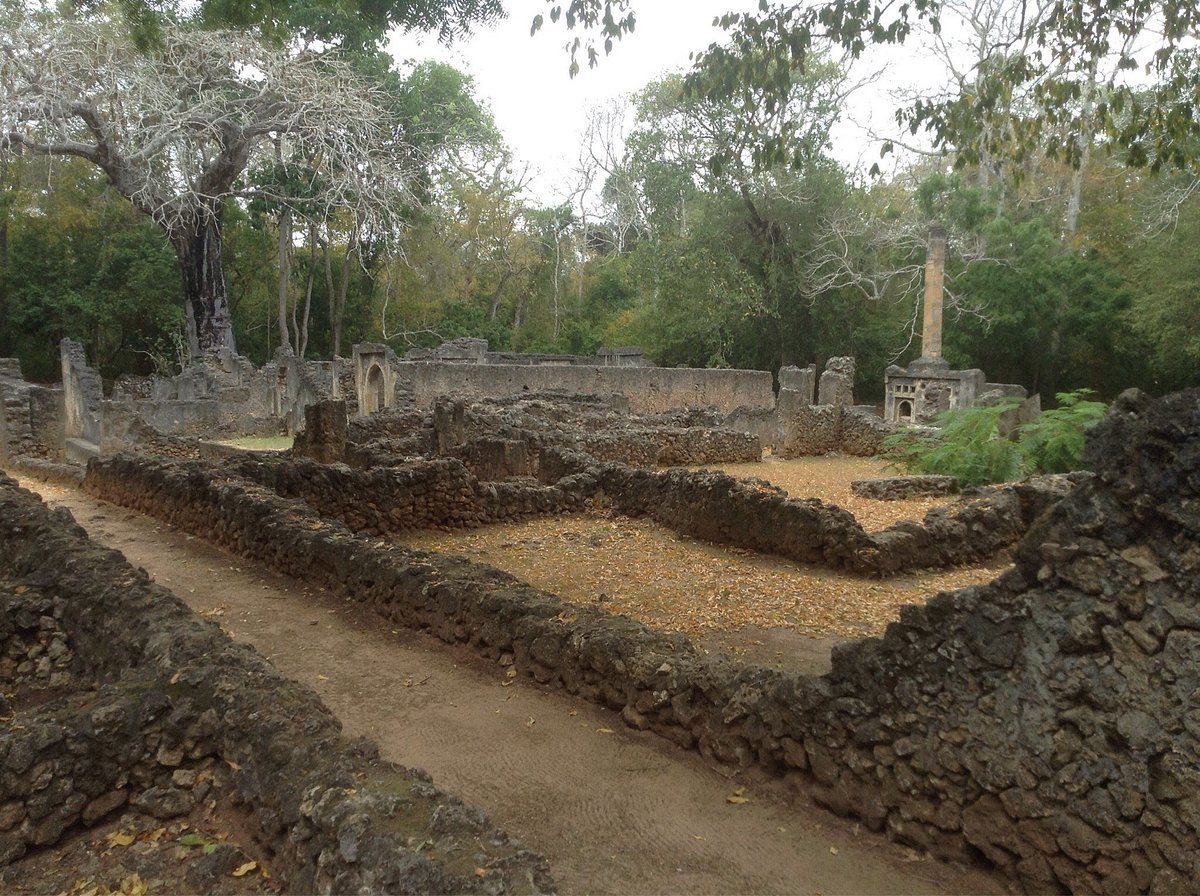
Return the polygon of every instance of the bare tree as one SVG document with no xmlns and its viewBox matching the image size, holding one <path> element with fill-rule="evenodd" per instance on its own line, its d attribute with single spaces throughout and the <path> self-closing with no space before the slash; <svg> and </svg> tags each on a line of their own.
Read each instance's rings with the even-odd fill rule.
<svg viewBox="0 0 1200 896">
<path fill-rule="evenodd" d="M 228 199 L 272 192 L 270 187 L 251 187 L 243 175 L 259 159 L 269 164 L 277 140 L 287 158 L 322 160 L 305 201 L 305 214 L 347 206 L 377 234 L 397 231 L 399 210 L 407 201 L 407 167 L 397 163 L 398 141 L 394 121 L 385 113 L 379 89 L 363 81 L 346 63 L 302 48 L 269 46 L 246 34 L 164 26 L 158 42 L 143 52 L 123 30 L 101 19 L 65 21 L 54 14 L 17 11 L 0 37 L 0 153 L 27 151 L 86 159 L 101 169 L 111 186 L 162 227 L 175 250 L 181 270 L 190 348 L 193 355 L 235 349 L 221 253 L 223 208 Z M 288 204 L 292 198 L 278 195 L 269 198 Z"/>
<path fill-rule="evenodd" d="M 853 205 L 843 205 L 820 221 L 816 243 L 804 256 L 806 298 L 810 303 L 829 291 L 849 289 L 874 302 L 909 303 L 912 309 L 907 325 L 908 340 L 892 360 L 900 357 L 917 337 L 920 330 L 921 303 L 917 299 L 921 291 L 926 256 L 928 223 L 915 214 L 895 219 Z M 981 263 L 1001 263 L 988 255 L 984 240 L 976 235 L 953 232 L 951 236 L 951 249 L 961 262 L 946 272 L 946 306 L 957 316 L 968 315 L 988 320 L 985 310 L 955 288 L 958 275 Z"/>
</svg>

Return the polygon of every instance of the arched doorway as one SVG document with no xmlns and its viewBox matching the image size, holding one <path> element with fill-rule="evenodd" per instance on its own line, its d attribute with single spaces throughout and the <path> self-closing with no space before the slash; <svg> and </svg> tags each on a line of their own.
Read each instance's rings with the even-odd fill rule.
<svg viewBox="0 0 1200 896">
<path fill-rule="evenodd" d="M 911 421 L 913 417 L 913 413 L 912 402 L 908 400 L 903 400 L 898 403 L 897 410 L 897 416 L 898 420 L 907 421 Z"/>
<path fill-rule="evenodd" d="M 368 372 L 366 380 L 366 392 L 365 397 L 367 406 L 365 410 L 368 415 L 386 407 L 386 395 L 385 380 L 382 369 L 378 364 L 372 364 Z"/>
</svg>

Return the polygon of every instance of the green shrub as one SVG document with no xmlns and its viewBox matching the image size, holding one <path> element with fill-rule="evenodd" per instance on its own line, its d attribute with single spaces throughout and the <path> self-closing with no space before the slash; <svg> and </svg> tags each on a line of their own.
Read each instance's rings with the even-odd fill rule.
<svg viewBox="0 0 1200 896">
<path fill-rule="evenodd" d="M 1024 465 L 1029 473 L 1062 473 L 1080 469 L 1086 431 L 1103 419 L 1107 411 L 1106 403 L 1087 399 L 1093 393 L 1088 389 L 1056 394 L 1058 407 L 1044 412 L 1037 420 L 1019 427 L 1019 444 L 1025 459 Z"/>
<path fill-rule="evenodd" d="M 1039 419 L 1018 428 L 1016 440 L 1000 436 L 1000 417 L 1017 406 L 1017 402 L 1009 400 L 985 407 L 971 407 L 948 411 L 937 418 L 935 431 L 907 428 L 888 437 L 884 443 L 884 455 L 894 466 L 911 474 L 935 474 L 956 476 L 963 487 L 1013 480 L 1023 475 L 1069 472 L 1081 468 L 1081 455 L 1087 431 L 1104 417 L 1107 407 L 1104 403 L 1088 399 L 1089 389 L 1057 394 L 1058 407 L 1043 413 Z"/>
<path fill-rule="evenodd" d="M 1017 402 L 1005 401 L 991 406 L 956 409 L 940 414 L 935 424 L 941 428 L 934 433 L 915 429 L 904 429 L 888 437 L 884 443 L 884 455 L 896 466 L 911 474 L 935 474 L 956 476 L 962 486 L 967 487 L 1015 479 L 1022 474 L 1022 452 L 1015 442 L 999 436 L 998 428 L 1001 415 L 1015 407 Z"/>
</svg>

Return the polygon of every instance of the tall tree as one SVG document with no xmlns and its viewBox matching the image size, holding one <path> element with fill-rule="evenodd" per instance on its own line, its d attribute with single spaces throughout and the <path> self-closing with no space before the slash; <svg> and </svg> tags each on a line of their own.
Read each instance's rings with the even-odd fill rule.
<svg viewBox="0 0 1200 896">
<path fill-rule="evenodd" d="M 235 348 L 221 253 L 223 208 L 228 199 L 254 194 L 242 175 L 258 155 L 270 156 L 276 141 L 284 141 L 299 158 L 325 158 L 327 172 L 310 204 L 353 207 L 363 219 L 387 221 L 406 199 L 408 170 L 394 158 L 393 124 L 383 110 L 378 91 L 333 57 L 268 45 L 243 34 L 194 30 L 166 25 L 154 46 L 143 53 L 125 31 L 104 20 L 63 20 L 47 13 L 21 11 L 0 39 L 0 153 L 28 152 L 85 159 L 102 170 L 111 187 L 162 228 L 174 247 L 182 276 L 190 349 L 195 354 Z"/>
</svg>

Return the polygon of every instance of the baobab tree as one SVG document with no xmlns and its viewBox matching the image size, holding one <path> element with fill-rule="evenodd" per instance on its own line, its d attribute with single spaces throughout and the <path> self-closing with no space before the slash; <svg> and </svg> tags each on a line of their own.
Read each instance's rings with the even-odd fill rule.
<svg viewBox="0 0 1200 896">
<path fill-rule="evenodd" d="M 297 47 L 270 45 L 248 34 L 163 25 L 152 45 L 140 49 L 127 30 L 100 18 L 71 20 L 27 10 L 13 13 L 0 36 L 0 154 L 26 152 L 83 158 L 100 168 L 111 187 L 159 225 L 175 250 L 181 274 L 189 346 L 194 356 L 235 349 L 222 260 L 222 213 L 226 203 L 272 192 L 273 187 L 251 184 L 245 174 L 252 165 L 276 163 L 281 155 L 303 161 L 313 174 L 301 201 L 276 189 L 273 201 L 303 204 L 302 212 L 315 216 L 348 207 L 357 220 L 377 234 L 395 232 L 407 201 L 409 176 L 394 117 L 388 114 L 379 87 L 366 82 L 341 60 Z"/>
</svg>

